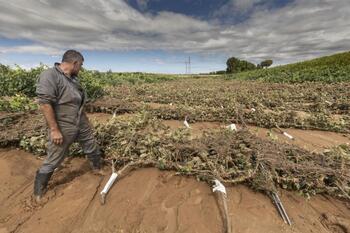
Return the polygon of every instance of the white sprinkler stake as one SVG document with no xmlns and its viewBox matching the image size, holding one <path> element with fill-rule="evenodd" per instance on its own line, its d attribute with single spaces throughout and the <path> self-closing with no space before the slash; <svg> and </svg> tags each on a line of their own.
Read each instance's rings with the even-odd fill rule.
<svg viewBox="0 0 350 233">
<path fill-rule="evenodd" d="M 218 180 L 216 179 L 214 180 L 215 184 L 213 187 L 213 192 L 217 192 L 217 191 L 222 193 L 226 195 L 226 190 L 225 186 Z"/>
<path fill-rule="evenodd" d="M 233 131 L 237 131 L 237 126 L 234 124 L 229 124 L 231 125 L 227 126 L 227 128 Z"/>
<path fill-rule="evenodd" d="M 116 109 L 113 113 L 113 117 L 111 118 L 115 118 L 116 116 Z"/>
<path fill-rule="evenodd" d="M 225 187 L 219 180 L 215 179 L 214 181 L 215 183 L 213 187 L 213 192 L 217 192 L 220 194 L 217 194 L 221 197 L 224 209 L 225 217 L 225 233 L 231 233 L 231 225 L 228 211 L 227 202 L 227 198 L 226 189 Z"/>
<path fill-rule="evenodd" d="M 101 193 L 101 201 L 103 205 L 105 202 L 105 197 L 108 192 L 117 178 L 118 176 L 118 174 L 114 172 L 109 179 L 104 188 L 101 192 L 100 195 Z"/>
<path fill-rule="evenodd" d="M 184 122 L 184 126 L 185 124 L 186 128 L 190 128 L 190 126 L 188 122 L 187 121 L 186 119 Z"/>
<path fill-rule="evenodd" d="M 187 117 L 186 115 L 184 122 L 183 122 L 186 128 L 190 128 L 190 126 L 188 122 L 187 121 Z"/>
<path fill-rule="evenodd" d="M 291 140 L 294 140 L 294 137 L 286 132 L 283 132 L 283 135 L 287 137 Z"/>
</svg>

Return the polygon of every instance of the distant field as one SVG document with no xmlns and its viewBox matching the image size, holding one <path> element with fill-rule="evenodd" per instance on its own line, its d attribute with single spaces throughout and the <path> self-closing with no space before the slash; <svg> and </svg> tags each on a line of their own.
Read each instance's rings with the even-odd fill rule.
<svg viewBox="0 0 350 233">
<path fill-rule="evenodd" d="M 336 82 L 350 81 L 350 52 L 346 52 L 333 55 L 293 64 L 285 65 L 267 69 L 262 69 L 234 74 L 225 76 L 228 78 L 240 79 L 245 80 L 259 80 L 271 82 L 294 83 L 300 83 L 308 81 L 314 82 L 315 81 L 325 82 L 329 83 Z"/>
</svg>

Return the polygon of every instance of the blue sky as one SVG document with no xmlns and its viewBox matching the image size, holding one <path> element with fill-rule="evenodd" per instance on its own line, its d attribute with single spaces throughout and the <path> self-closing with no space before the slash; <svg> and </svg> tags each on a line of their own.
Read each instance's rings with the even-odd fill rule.
<svg viewBox="0 0 350 233">
<path fill-rule="evenodd" d="M 212 19 L 215 20 L 219 20 L 223 24 L 235 24 L 243 22 L 248 19 L 255 9 L 260 7 L 271 10 L 281 8 L 293 2 L 293 0 L 270 0 L 254 1 L 246 0 L 241 6 L 231 6 L 236 1 L 224 0 L 178 0 L 174 1 L 154 0 L 128 0 L 127 2 L 134 8 L 140 11 L 155 15 L 159 12 L 164 11 L 169 11 L 185 15 L 204 20 Z M 232 13 L 232 8 L 238 9 L 240 11 Z M 226 9 L 230 12 L 226 12 L 222 9 Z M 224 11 L 220 15 L 218 11 Z M 242 5 L 245 9 L 242 10 Z"/>
<path fill-rule="evenodd" d="M 136 71 L 166 73 L 185 73 L 185 60 L 190 56 L 194 73 L 206 72 L 225 69 L 225 61 L 231 55 L 257 63 L 265 59 L 273 59 L 275 64 L 284 64 L 339 52 L 350 50 L 350 5 L 347 0 L 192 0 L 102 0 L 98 1 L 90 0 L 63 1 L 45 0 L 16 0 L 10 1 L 0 0 L 0 58 L 0 63 L 10 65 L 17 64 L 25 68 L 35 67 L 41 63 L 50 65 L 60 60 L 64 50 L 72 48 L 82 51 L 85 58 L 85 67 L 89 69 L 121 71 Z"/>
<path fill-rule="evenodd" d="M 191 69 L 192 73 L 199 73 L 208 71 L 222 70 L 227 59 L 216 55 L 205 55 L 194 53 L 171 52 L 159 50 L 135 51 L 109 51 L 87 50 L 81 50 L 85 58 L 84 67 L 90 69 L 104 71 L 110 70 L 120 72 L 140 72 L 163 73 L 186 73 L 186 63 L 191 56 Z M 60 61 L 61 57 L 60 55 L 50 55 L 39 53 L 21 53 L 16 52 L 12 53 L 0 54 L 0 63 L 3 64 L 12 65 L 17 64 L 24 68 L 29 69 L 42 63 L 50 66 Z M 8 40 L 6 43 L 9 44 Z"/>
</svg>

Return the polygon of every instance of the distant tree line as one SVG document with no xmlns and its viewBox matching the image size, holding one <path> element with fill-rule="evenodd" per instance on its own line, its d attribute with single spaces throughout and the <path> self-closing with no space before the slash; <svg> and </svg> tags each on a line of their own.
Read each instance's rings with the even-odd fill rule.
<svg viewBox="0 0 350 233">
<path fill-rule="evenodd" d="M 273 64 L 273 60 L 268 59 L 263 61 L 259 64 L 255 65 L 255 64 L 248 61 L 237 59 L 239 58 L 234 57 L 230 57 L 227 61 L 226 63 L 227 67 L 226 70 L 222 70 L 209 73 L 212 74 L 218 74 L 233 73 L 237 73 L 251 70 L 268 68 L 269 67 Z"/>
<path fill-rule="evenodd" d="M 266 67 L 267 68 L 273 64 L 273 61 L 269 59 L 270 60 L 265 60 L 261 62 L 261 63 L 257 65 L 257 68 L 262 68 Z"/>
</svg>

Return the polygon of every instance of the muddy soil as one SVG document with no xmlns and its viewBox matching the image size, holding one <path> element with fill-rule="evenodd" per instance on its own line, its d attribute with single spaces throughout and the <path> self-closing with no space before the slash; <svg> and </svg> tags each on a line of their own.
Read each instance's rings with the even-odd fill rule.
<svg viewBox="0 0 350 233">
<path fill-rule="evenodd" d="M 30 154 L 21 150 L 0 150 L 0 233 L 19 232 L 41 233 L 76 232 L 92 233 L 103 232 L 151 232 L 186 232 L 215 233 L 223 232 L 222 210 L 217 198 L 206 183 L 198 182 L 193 178 L 181 177 L 171 172 L 166 172 L 151 168 L 135 170 L 116 182 L 107 197 L 105 206 L 99 203 L 99 194 L 109 177 L 97 176 L 92 174 L 85 159 L 75 158 L 66 159 L 61 169 L 55 173 L 49 184 L 49 189 L 42 204 L 35 204 L 31 198 L 35 171 L 40 165 L 42 161 Z M 249 233 L 254 232 L 283 232 L 298 233 L 302 232 L 341 233 L 350 232 L 350 203 L 325 196 L 312 197 L 309 201 L 295 193 L 282 191 L 281 198 L 293 223 L 292 227 L 287 226 L 281 219 L 270 199 L 265 195 L 254 192 L 242 185 L 227 187 L 229 214 L 233 232 Z"/>
</svg>

